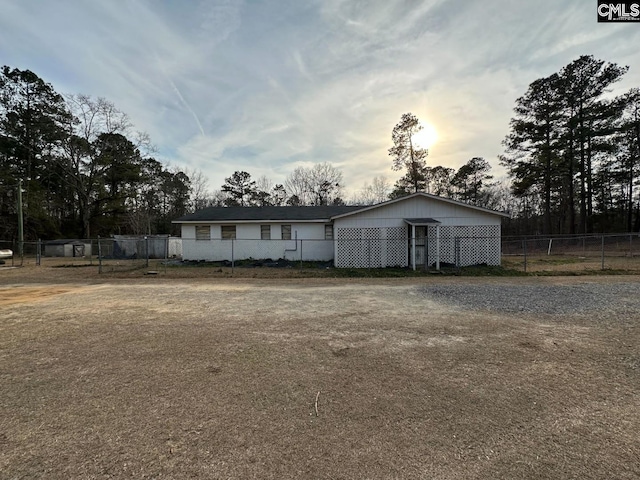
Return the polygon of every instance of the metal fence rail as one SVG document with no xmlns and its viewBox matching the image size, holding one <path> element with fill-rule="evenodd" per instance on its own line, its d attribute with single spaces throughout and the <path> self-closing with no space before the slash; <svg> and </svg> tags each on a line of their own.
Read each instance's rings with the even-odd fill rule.
<svg viewBox="0 0 640 480">
<path fill-rule="evenodd" d="M 345 265 L 356 268 L 412 267 L 412 251 L 415 247 L 416 267 L 420 269 L 457 268 L 474 265 L 501 265 L 505 268 L 527 272 L 609 270 L 640 271 L 640 233 L 635 233 L 549 236 L 478 236 L 470 237 L 460 236 L 442 237 L 436 242 L 428 236 L 420 238 L 369 238 L 314 240 L 296 239 L 288 240 L 222 239 L 201 241 L 194 238 L 179 238 L 164 236 L 133 237 L 129 236 L 75 240 L 23 242 L 21 249 L 16 241 L 0 240 L 0 250 L 13 250 L 14 256 L 0 260 L 0 265 L 17 267 L 26 265 L 95 267 L 101 273 L 141 269 L 165 271 L 170 263 L 179 264 L 182 259 L 182 248 L 187 247 L 193 258 L 184 259 L 190 263 L 208 262 L 225 267 L 291 267 L 304 268 L 313 266 L 328 267 Z"/>
<path fill-rule="evenodd" d="M 65 240 L 25 242 L 21 245 L 16 241 L 0 241 L 0 250 L 8 249 L 13 251 L 13 257 L 4 260 L 4 265 L 17 267 L 27 265 L 59 267 L 74 267 L 93 266 L 97 267 L 99 273 L 147 268 L 158 268 L 164 266 L 165 270 L 169 259 L 174 256 L 176 251 L 181 252 L 174 247 L 175 238 L 166 236 L 154 237 L 119 237 L 73 240 Z"/>
<path fill-rule="evenodd" d="M 601 269 L 599 270 L 611 269 L 640 270 L 640 233 L 625 233 L 623 234 L 606 234 L 502 237 L 502 245 L 503 265 L 525 271 L 555 271 L 563 269 L 573 271 Z"/>
</svg>

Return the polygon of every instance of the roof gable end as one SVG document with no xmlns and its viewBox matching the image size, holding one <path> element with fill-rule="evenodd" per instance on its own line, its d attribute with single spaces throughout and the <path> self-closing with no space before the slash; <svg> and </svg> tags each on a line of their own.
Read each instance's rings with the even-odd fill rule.
<svg viewBox="0 0 640 480">
<path fill-rule="evenodd" d="M 332 220 L 349 216 L 396 203 L 406 201 L 413 198 L 421 197 L 470 209 L 485 213 L 486 213 L 509 218 L 510 214 L 472 205 L 459 201 L 422 192 L 417 192 L 412 194 L 377 204 L 360 208 L 356 210 L 335 215 L 331 218 Z"/>
</svg>

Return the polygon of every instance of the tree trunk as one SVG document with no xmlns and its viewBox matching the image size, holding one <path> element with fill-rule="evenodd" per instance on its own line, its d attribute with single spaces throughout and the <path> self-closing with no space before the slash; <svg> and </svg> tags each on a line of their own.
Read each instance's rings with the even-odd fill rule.
<svg viewBox="0 0 640 480">
<path fill-rule="evenodd" d="M 587 175 L 587 233 L 593 233 L 593 188 L 592 165 L 592 128 L 590 125 L 589 133 L 587 139 L 588 142 L 587 149 L 586 163 Z"/>
<path fill-rule="evenodd" d="M 579 110 L 579 122 L 578 139 L 580 143 L 580 194 L 580 233 L 587 233 L 587 226 L 586 187 L 586 167 L 584 129 L 584 123 L 583 108 L 581 103 Z"/>
<path fill-rule="evenodd" d="M 568 191 L 567 205 L 568 209 L 569 229 L 569 234 L 576 234 L 575 201 L 575 196 L 573 180 L 574 180 L 574 149 L 573 130 L 570 125 L 569 140 L 568 163 L 567 179 L 568 183 L 567 187 Z"/>
<path fill-rule="evenodd" d="M 551 159 L 552 155 L 551 150 L 550 132 L 551 126 L 547 120 L 547 126 L 545 136 L 545 147 L 546 151 L 545 157 L 544 180 L 544 222 L 543 233 L 548 234 L 552 234 L 551 215 L 551 163 L 552 165 Z"/>
</svg>

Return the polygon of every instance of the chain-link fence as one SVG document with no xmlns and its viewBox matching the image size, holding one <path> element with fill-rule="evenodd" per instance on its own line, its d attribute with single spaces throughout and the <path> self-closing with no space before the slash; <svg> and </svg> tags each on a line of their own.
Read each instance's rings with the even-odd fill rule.
<svg viewBox="0 0 640 480">
<path fill-rule="evenodd" d="M 6 266 L 40 265 L 61 268 L 84 267 L 97 267 L 99 273 L 139 269 L 146 268 L 150 270 L 165 269 L 170 259 L 181 257 L 181 242 L 179 238 L 164 236 L 115 236 L 108 238 L 69 240 L 61 239 L 57 240 L 32 242 L 0 241 L 0 263 Z"/>
<path fill-rule="evenodd" d="M 530 272 L 551 272 L 555 271 L 576 272 L 594 270 L 617 270 L 640 271 L 640 233 L 626 233 L 624 234 L 603 234 L 552 236 L 534 236 L 502 237 L 502 243 L 503 267 Z"/>
<path fill-rule="evenodd" d="M 640 233 L 559 236 L 488 236 L 426 235 L 414 238 L 368 238 L 365 234 L 360 238 L 315 240 L 298 239 L 288 240 L 227 239 L 207 240 L 161 236 L 118 236 L 94 239 L 23 242 L 0 240 L 0 266 L 40 265 L 59 268 L 82 267 L 94 267 L 101 273 L 142 269 L 165 272 L 170 265 L 208 264 L 232 269 L 246 267 L 326 268 L 405 268 L 427 270 L 500 265 L 506 269 L 528 272 L 585 272 L 599 270 L 640 271 Z"/>
<path fill-rule="evenodd" d="M 319 266 L 346 268 L 413 268 L 425 270 L 459 268 L 474 266 L 497 266 L 525 272 L 566 272 L 598 270 L 613 270 L 640 271 L 640 233 L 561 236 L 534 236 L 506 237 L 477 235 L 471 236 L 459 235 L 455 229 L 439 233 L 435 229 L 427 231 L 423 237 L 381 238 L 367 236 L 364 228 L 360 238 L 321 240 L 293 240 L 220 239 L 200 240 L 194 238 L 181 238 L 186 260 L 193 263 L 211 262 L 215 264 L 232 268 L 270 266 L 302 267 Z"/>
<path fill-rule="evenodd" d="M 435 230 L 431 234 L 413 239 L 392 237 L 371 237 L 366 228 L 358 238 L 342 238 L 322 240 L 298 239 L 287 240 L 231 239 L 212 239 L 182 238 L 185 261 L 191 263 L 209 262 L 233 268 L 247 266 L 275 266 L 300 267 L 311 266 L 365 269 L 380 268 L 438 269 L 442 267 L 460 267 L 474 265 L 500 265 L 500 236 L 488 237 L 484 236 L 464 237 L 437 234 Z"/>
</svg>

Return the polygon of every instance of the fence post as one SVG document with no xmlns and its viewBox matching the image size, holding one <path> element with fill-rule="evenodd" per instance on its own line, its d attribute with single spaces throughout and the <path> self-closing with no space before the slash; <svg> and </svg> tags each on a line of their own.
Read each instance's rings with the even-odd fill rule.
<svg viewBox="0 0 640 480">
<path fill-rule="evenodd" d="M 145 241 L 146 259 L 146 268 L 150 267 L 149 266 L 149 240 L 148 236 L 145 236 Z"/>
<path fill-rule="evenodd" d="M 302 247 L 303 241 L 304 240 L 300 239 L 300 269 L 302 269 L 303 263 L 303 258 Z"/>
<path fill-rule="evenodd" d="M 99 267 L 98 272 L 100 274 L 102 274 L 102 254 L 101 249 L 100 236 L 97 237 L 98 257 L 98 263 Z"/>
<path fill-rule="evenodd" d="M 605 238 L 604 234 L 602 234 L 601 241 L 601 269 L 604 270 L 605 268 L 604 250 L 605 242 L 604 238 Z"/>
<path fill-rule="evenodd" d="M 527 270 L 527 238 L 525 237 L 523 241 L 524 262 L 524 271 L 526 274 Z"/>
<path fill-rule="evenodd" d="M 232 261 L 231 259 L 232 267 L 232 276 L 234 272 L 235 261 L 234 254 L 234 240 L 232 237 L 231 242 L 231 253 Z"/>
<path fill-rule="evenodd" d="M 368 268 L 370 271 L 371 267 L 371 239 L 368 239 Z"/>
<path fill-rule="evenodd" d="M 633 257 L 632 240 L 632 234 L 629 234 L 629 254 L 632 259 Z"/>
<path fill-rule="evenodd" d="M 168 257 L 169 243 L 169 238 L 171 237 L 166 237 L 165 240 L 165 247 L 164 252 L 165 250 L 164 261 L 164 272 L 166 276 L 167 270 Z"/>
<path fill-rule="evenodd" d="M 36 255 L 36 265 L 39 266 L 41 265 L 41 240 L 42 239 L 38 238 L 36 248 L 37 248 Z"/>
</svg>

